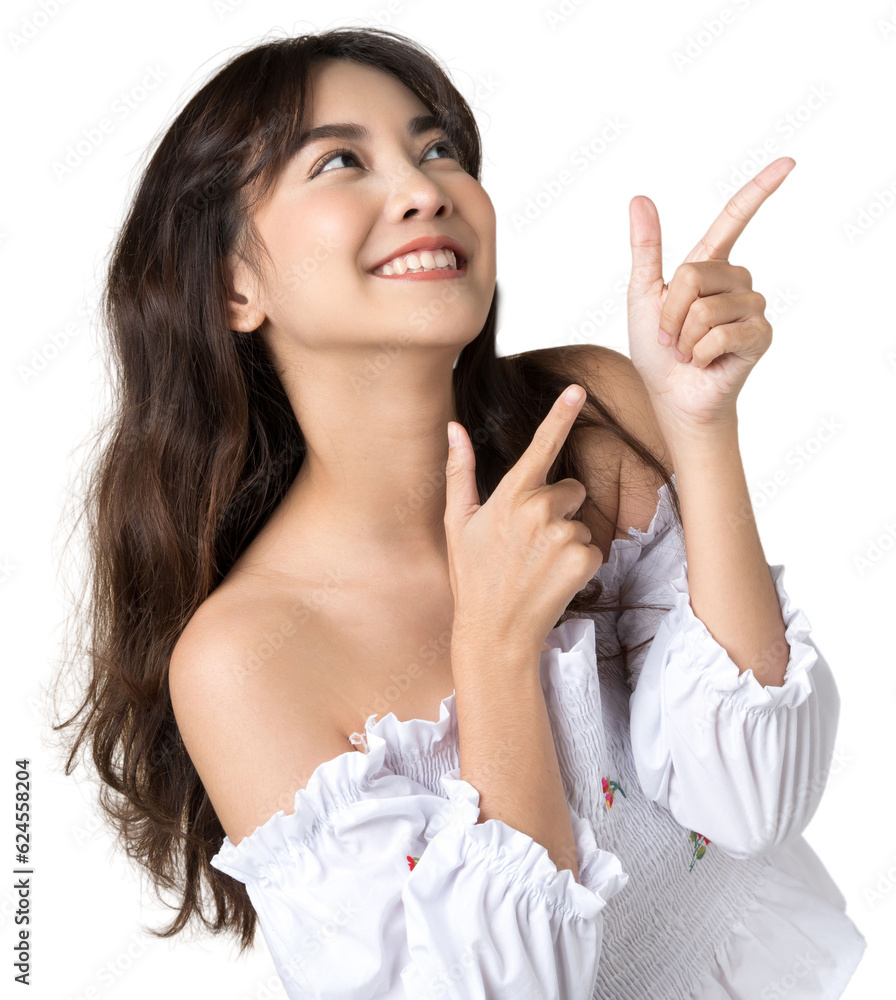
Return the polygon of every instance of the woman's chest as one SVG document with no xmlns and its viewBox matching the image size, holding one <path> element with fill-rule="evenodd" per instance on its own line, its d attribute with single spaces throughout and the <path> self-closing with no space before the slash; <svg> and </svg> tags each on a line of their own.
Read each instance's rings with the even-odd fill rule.
<svg viewBox="0 0 896 1000">
<path fill-rule="evenodd" d="M 417 719 L 439 722 L 441 702 L 455 691 L 450 654 L 453 628 L 453 596 L 447 581 L 444 589 L 437 585 L 404 592 L 370 589 L 368 593 L 355 595 L 348 615 L 343 611 L 319 622 L 322 676 L 334 726 L 347 737 L 362 730 L 371 714 L 380 719 L 391 712 L 401 722 Z"/>
<path fill-rule="evenodd" d="M 455 691 L 449 649 L 443 649 L 438 637 L 433 636 L 415 644 L 393 646 L 393 655 L 384 662 L 369 658 L 360 676 L 356 675 L 351 684 L 345 687 L 345 696 L 337 700 L 337 725 L 347 738 L 355 731 L 363 731 L 366 720 L 373 714 L 380 718 L 392 712 L 401 723 L 416 718 L 435 722 L 439 720 L 441 702 Z"/>
<path fill-rule="evenodd" d="M 451 661 L 453 605 L 448 596 L 434 593 L 397 595 L 387 602 L 375 592 L 355 601 L 351 615 L 342 614 L 332 622 L 321 621 L 316 624 L 322 639 L 317 643 L 320 681 L 325 685 L 326 702 L 334 727 L 348 738 L 352 733 L 364 730 L 366 720 L 373 714 L 380 718 L 392 712 L 401 722 L 416 719 L 438 721 L 441 701 L 452 694 L 454 689 Z"/>
</svg>

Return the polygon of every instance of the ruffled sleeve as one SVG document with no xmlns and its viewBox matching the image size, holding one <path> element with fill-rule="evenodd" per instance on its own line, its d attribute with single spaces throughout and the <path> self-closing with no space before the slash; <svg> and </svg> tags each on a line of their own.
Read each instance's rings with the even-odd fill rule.
<svg viewBox="0 0 896 1000">
<path fill-rule="evenodd" d="M 598 971 L 605 903 L 628 881 L 616 856 L 598 848 L 591 825 L 569 808 L 577 847 L 580 884 L 569 870 L 559 871 L 542 845 L 498 819 L 479 823 L 479 792 L 454 769 L 441 777 L 446 796 L 432 794 L 425 786 L 384 766 L 386 740 L 370 732 L 368 753 L 349 751 L 320 765 L 295 796 L 294 813 L 279 812 L 235 846 L 227 837 L 210 864 L 245 884 L 279 975 L 290 998 L 314 998 L 419 1000 L 451 994 L 473 1000 L 507 996 L 590 1000 Z"/>
<path fill-rule="evenodd" d="M 831 670 L 810 637 L 810 624 L 805 614 L 792 604 L 783 584 L 784 565 L 769 566 L 780 606 L 790 653 L 782 686 L 761 686 L 751 668 L 742 673 L 690 607 L 684 537 L 672 509 L 667 485 L 658 490 L 659 504 L 646 533 L 630 527 L 629 537 L 614 544 L 605 582 L 620 589 L 621 601 L 659 604 L 658 609 L 624 611 L 617 619 L 618 641 L 629 649 L 653 634 L 651 642 L 629 657 L 631 749 L 641 785 L 647 797 L 668 809 L 680 824 L 703 835 L 730 856 L 742 858 L 762 854 L 800 834 L 814 814 L 826 784 L 839 717 L 840 700 Z"/>
</svg>

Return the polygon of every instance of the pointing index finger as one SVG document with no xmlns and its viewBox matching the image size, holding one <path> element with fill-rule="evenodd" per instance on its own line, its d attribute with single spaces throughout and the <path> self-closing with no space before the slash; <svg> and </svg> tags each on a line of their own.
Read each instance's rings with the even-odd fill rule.
<svg viewBox="0 0 896 1000">
<path fill-rule="evenodd" d="M 580 385 L 572 384 L 559 396 L 535 432 L 531 442 L 504 479 L 511 478 L 514 486 L 522 490 L 533 490 L 545 485 L 548 471 L 555 460 L 572 427 L 586 394 Z"/>
<path fill-rule="evenodd" d="M 735 242 L 764 201 L 778 188 L 795 164 L 791 157 L 780 157 L 768 165 L 731 197 L 705 234 L 686 257 L 685 262 L 703 261 L 713 259 L 727 260 Z"/>
</svg>

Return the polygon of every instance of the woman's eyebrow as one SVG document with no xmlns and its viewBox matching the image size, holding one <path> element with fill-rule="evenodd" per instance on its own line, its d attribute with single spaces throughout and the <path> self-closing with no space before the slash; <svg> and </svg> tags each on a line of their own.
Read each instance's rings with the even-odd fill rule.
<svg viewBox="0 0 896 1000">
<path fill-rule="evenodd" d="M 295 152 L 296 154 L 309 144 L 324 138 L 336 138 L 358 142 L 370 140 L 370 130 L 364 126 L 356 123 L 333 123 L 315 127 L 303 133 Z M 435 129 L 443 127 L 441 121 L 435 116 L 431 114 L 423 114 L 410 119 L 406 127 L 406 131 L 409 137 L 413 138 Z"/>
</svg>

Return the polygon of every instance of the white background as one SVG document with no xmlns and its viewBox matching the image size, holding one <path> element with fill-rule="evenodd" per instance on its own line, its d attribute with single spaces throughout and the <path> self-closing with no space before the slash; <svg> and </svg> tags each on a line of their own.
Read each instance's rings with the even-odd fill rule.
<svg viewBox="0 0 896 1000">
<path fill-rule="evenodd" d="M 636 193 L 650 195 L 660 210 L 666 281 L 736 188 L 759 169 L 763 144 L 797 164 L 741 236 L 730 259 L 749 268 L 774 328 L 774 343 L 751 374 L 738 402 L 742 452 L 767 560 L 787 565 L 786 587 L 813 624 L 813 636 L 835 672 L 843 704 L 835 760 L 825 798 L 805 834 L 848 900 L 848 911 L 870 943 L 845 998 L 871 1000 L 894 971 L 896 849 L 891 810 L 895 684 L 892 642 L 896 524 L 892 466 L 896 348 L 892 316 L 896 219 L 896 3 L 866 1 L 839 6 L 800 2 L 567 3 L 551 0 L 510 5 L 468 0 L 300 3 L 265 0 L 156 0 L 152 5 L 91 0 L 6 3 L 2 17 L 2 83 L 8 128 L 4 145 L 0 253 L 6 315 L 2 383 L 6 484 L 0 542 L 3 630 L 7 650 L 0 813 L 8 831 L 1 863 L 13 868 L 13 760 L 27 755 L 34 771 L 34 974 L 30 996 L 58 1000 L 206 996 L 229 1000 L 284 996 L 260 934 L 255 955 L 239 961 L 225 939 L 157 941 L 139 929 L 169 921 L 95 819 L 93 785 L 61 774 L 47 744 L 43 689 L 58 665 L 64 613 L 60 517 L 75 479 L 105 377 L 101 341 L 91 319 L 103 266 L 147 151 L 202 81 L 239 50 L 266 37 L 377 22 L 415 37 L 439 56 L 476 112 L 485 147 L 483 182 L 497 209 L 501 354 L 586 340 L 628 353 L 624 289 L 630 264 L 627 204 Z M 136 106 L 73 169 L 60 178 L 52 168 L 124 95 Z M 11 889 L 0 888 L 3 991 L 10 981 L 14 932 Z M 530 199 L 540 203 L 533 223 L 521 229 L 514 220 Z M 543 193 L 565 168 L 574 179 L 553 198 Z M 622 124 L 614 141 L 600 149 L 600 133 L 609 119 Z M 593 142 L 595 157 L 581 170 L 575 152 Z M 161 78 L 151 90 L 138 89 L 151 70 Z"/>
</svg>

